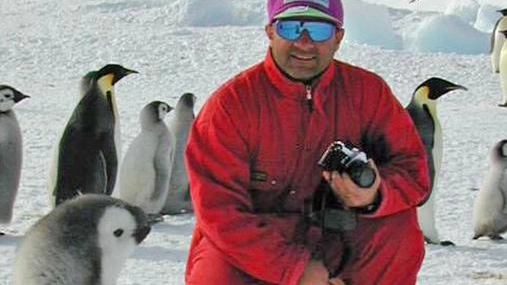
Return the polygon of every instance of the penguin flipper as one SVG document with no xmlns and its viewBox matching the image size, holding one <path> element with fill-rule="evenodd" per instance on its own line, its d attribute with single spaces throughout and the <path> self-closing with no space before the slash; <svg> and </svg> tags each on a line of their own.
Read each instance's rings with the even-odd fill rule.
<svg viewBox="0 0 507 285">
<path fill-rule="evenodd" d="M 430 193 L 425 200 L 421 202 L 418 206 L 425 204 L 431 195 L 434 187 L 435 171 L 435 166 L 432 151 L 434 144 L 435 123 L 427 106 L 423 104 L 422 108 L 417 107 L 416 102 L 411 102 L 406 108 L 413 121 L 416 128 L 425 148 L 427 156 L 427 164 L 429 173 L 431 189 L 430 187 Z"/>
<path fill-rule="evenodd" d="M 59 147 L 57 161 L 57 167 L 56 182 L 54 188 L 52 191 L 56 206 L 60 203 L 77 195 L 78 191 L 81 187 L 82 169 L 76 165 L 76 161 L 82 161 L 80 157 L 83 153 L 81 147 L 82 138 L 79 133 L 70 123 L 66 128 L 59 142 Z"/>
<path fill-rule="evenodd" d="M 155 200 L 159 199 L 163 196 L 167 196 L 168 186 L 169 188 L 169 182 L 171 170 L 170 161 L 170 157 L 167 153 L 167 148 L 165 152 L 160 145 L 158 149 L 155 153 L 154 162 L 155 176 L 155 180 L 154 189 L 151 195 L 150 199 Z"/>
<path fill-rule="evenodd" d="M 113 132 L 109 132 L 102 135 L 101 144 L 101 153 L 104 159 L 105 163 L 106 182 L 106 186 L 104 194 L 111 195 L 114 189 L 116 181 L 118 165 L 118 159 L 116 151 L 116 146 Z"/>
<path fill-rule="evenodd" d="M 451 241 L 445 240 L 447 241 L 441 241 L 440 244 L 442 246 L 455 246 L 455 244 Z"/>
</svg>

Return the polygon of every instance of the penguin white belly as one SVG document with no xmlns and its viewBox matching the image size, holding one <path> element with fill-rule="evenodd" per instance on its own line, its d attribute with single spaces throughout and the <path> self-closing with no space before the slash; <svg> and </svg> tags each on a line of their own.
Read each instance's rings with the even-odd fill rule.
<svg viewBox="0 0 507 285">
<path fill-rule="evenodd" d="M 146 132 L 142 132 L 133 141 L 124 157 L 120 171 L 120 198 L 143 209 L 146 213 L 151 214 L 158 213 L 163 205 L 165 199 L 151 199 L 155 186 L 155 176 L 154 159 L 158 143 L 158 138 Z"/>
<path fill-rule="evenodd" d="M 494 73 L 498 73 L 500 64 L 499 65 L 500 55 L 502 49 L 505 38 L 502 34 L 498 33 L 496 29 L 494 32 L 494 42 L 493 44 L 491 58 L 492 70 Z"/>
<path fill-rule="evenodd" d="M 500 55 L 499 66 L 500 78 L 502 91 L 503 93 L 503 98 L 501 104 L 506 104 L 507 102 L 507 42 L 504 42 Z"/>
<path fill-rule="evenodd" d="M 442 130 L 439 121 L 435 121 L 434 139 L 433 144 L 432 153 L 427 155 L 432 155 L 435 170 L 431 194 L 427 201 L 421 206 L 417 208 L 418 216 L 418 221 L 421 228 L 423 232 L 425 237 L 429 239 L 435 243 L 439 243 L 440 239 L 437 231 L 435 222 L 436 218 L 435 207 L 435 201 L 437 193 L 437 185 L 442 159 L 442 151 L 443 147 L 442 134 Z M 434 117 L 436 119 L 436 113 Z"/>
<path fill-rule="evenodd" d="M 113 89 L 112 93 L 113 111 L 113 113 L 115 118 L 114 127 L 114 140 L 117 157 L 117 162 L 119 167 L 121 164 L 122 155 L 121 134 L 120 117 L 119 115 L 116 97 L 116 94 Z M 119 189 L 119 175 L 117 175 L 116 178 L 115 186 L 113 190 L 112 196 L 118 196 Z"/>
<path fill-rule="evenodd" d="M 15 115 L 12 111 L 8 114 L 0 113 L 0 196 L 0 223 L 9 223 L 12 219 L 13 208 L 19 185 L 22 160 L 22 140 L 21 131 L 16 119 Z"/>
<path fill-rule="evenodd" d="M 435 189 L 437 178 L 439 175 L 441 167 L 443 156 L 443 138 L 442 129 L 439 122 L 435 122 L 435 128 L 434 145 L 432 153 L 434 162 L 435 170 L 435 181 L 433 186 Z"/>
</svg>

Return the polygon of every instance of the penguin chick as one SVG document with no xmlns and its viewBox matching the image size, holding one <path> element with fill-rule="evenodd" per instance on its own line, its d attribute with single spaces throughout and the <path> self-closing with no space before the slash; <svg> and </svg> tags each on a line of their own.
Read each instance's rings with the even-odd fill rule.
<svg viewBox="0 0 507 285">
<path fill-rule="evenodd" d="M 440 241 L 435 224 L 435 210 L 436 182 L 441 168 L 443 146 L 442 143 L 442 131 L 437 112 L 437 99 L 451 91 L 459 89 L 468 90 L 465 86 L 458 85 L 441 78 L 433 77 L 425 81 L 416 88 L 409 104 L 406 108 L 412 119 L 425 146 L 431 186 L 431 192 L 424 204 L 420 205 L 418 209 L 418 219 L 425 238 L 428 243 L 445 245 L 454 245 L 449 241 Z"/>
<path fill-rule="evenodd" d="M 490 151 L 490 164 L 478 193 L 474 201 L 473 214 L 473 222 L 474 234 L 473 239 L 477 239 L 482 236 L 487 236 L 494 240 L 503 239 L 500 235 L 507 230 L 507 150 L 507 140 L 500 140 Z"/>
<path fill-rule="evenodd" d="M 125 201 L 142 209 L 147 213 L 152 221 L 156 221 L 161 219 L 160 212 L 164 205 L 168 190 L 172 164 L 174 155 L 174 139 L 167 126 L 163 121 L 166 116 L 173 108 L 164 102 L 159 101 L 155 101 L 146 105 L 142 110 L 140 114 L 141 131 L 132 142 L 126 153 L 121 166 L 119 179 L 120 187 L 120 193 L 119 197 Z"/>
<path fill-rule="evenodd" d="M 15 113 L 12 109 L 15 104 L 30 96 L 25 95 L 12 87 L 7 85 L 0 85 L 0 223 L 11 223 L 14 203 L 18 190 L 22 164 L 22 134 Z"/>
<path fill-rule="evenodd" d="M 495 74 L 500 72 L 499 68 L 500 66 L 499 62 L 500 60 L 500 55 L 505 39 L 504 35 L 499 31 L 507 30 L 507 9 L 497 10 L 502 15 L 496 22 L 491 35 L 491 44 L 490 55 L 492 67 L 492 70 Z"/>
<path fill-rule="evenodd" d="M 134 251 L 137 245 L 143 241 L 151 230 L 146 221 L 146 216 L 141 209 L 110 196 L 98 194 L 87 194 L 68 200 L 56 207 L 48 214 L 35 223 L 28 231 L 16 250 L 13 271 L 13 285 L 111 285 L 115 284 L 119 274 L 125 262 Z"/>
<path fill-rule="evenodd" d="M 56 151 L 48 187 L 53 196 L 55 205 L 80 193 L 103 193 L 111 195 L 116 181 L 119 154 L 119 118 L 114 89 L 114 85 L 125 76 L 138 72 L 116 64 L 109 64 L 95 72 L 91 72 L 84 76 L 81 82 L 81 91 L 85 92 L 72 114 L 60 140 Z"/>
<path fill-rule="evenodd" d="M 174 111 L 174 115 L 168 124 L 169 129 L 174 136 L 175 140 L 175 151 L 169 188 L 166 201 L 161 213 L 164 214 L 179 214 L 193 211 L 192 201 L 190 196 L 189 181 L 184 162 L 184 154 L 188 139 L 190 128 L 195 118 L 194 111 L 193 111 L 196 99 L 195 95 L 191 93 L 184 93 L 179 98 Z"/>
</svg>

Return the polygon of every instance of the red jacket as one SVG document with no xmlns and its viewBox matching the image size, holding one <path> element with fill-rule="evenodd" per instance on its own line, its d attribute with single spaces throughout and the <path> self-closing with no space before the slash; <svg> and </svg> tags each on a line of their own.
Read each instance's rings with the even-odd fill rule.
<svg viewBox="0 0 507 285">
<path fill-rule="evenodd" d="M 281 74 L 269 52 L 265 61 L 236 76 L 213 94 L 200 112 L 192 128 L 186 152 L 186 158 L 196 218 L 196 226 L 190 251 L 205 236 L 233 266 L 260 280 L 276 284 L 297 284 L 310 257 L 310 246 L 295 242 L 304 201 L 310 198 L 321 180 L 321 170 L 316 162 L 332 141 L 339 140 L 349 142 L 363 150 L 376 162 L 383 180 L 380 189 L 382 201 L 377 211 L 370 215 L 371 219 L 406 211 L 416 213 L 416 206 L 430 194 L 424 149 L 410 118 L 383 80 L 375 74 L 335 60 L 310 90 L 311 104 L 304 84 L 291 81 Z M 318 239 L 314 236 L 306 241 L 315 244 Z"/>
</svg>

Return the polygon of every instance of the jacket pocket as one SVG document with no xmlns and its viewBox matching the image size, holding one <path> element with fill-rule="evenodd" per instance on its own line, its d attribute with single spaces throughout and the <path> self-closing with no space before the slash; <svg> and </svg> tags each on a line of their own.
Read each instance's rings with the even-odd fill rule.
<svg viewBox="0 0 507 285">
<path fill-rule="evenodd" d="M 283 210 L 283 201 L 279 201 L 287 187 L 283 164 L 282 160 L 257 160 L 252 166 L 250 170 L 250 176 L 249 191 L 253 201 L 254 209 L 256 212 L 267 213 L 275 212 Z"/>
</svg>

